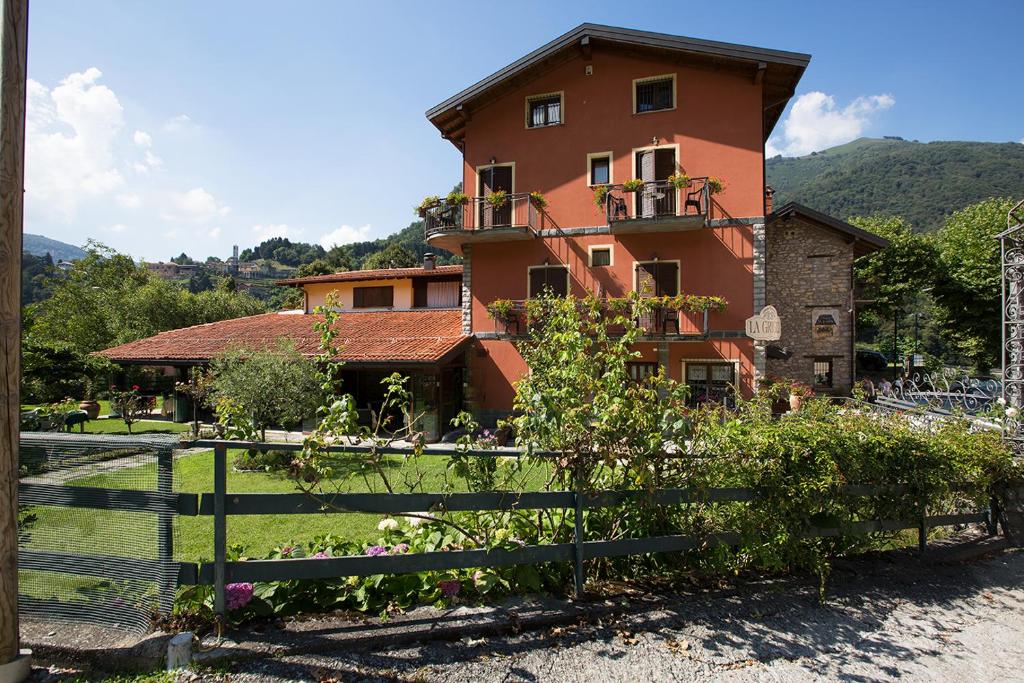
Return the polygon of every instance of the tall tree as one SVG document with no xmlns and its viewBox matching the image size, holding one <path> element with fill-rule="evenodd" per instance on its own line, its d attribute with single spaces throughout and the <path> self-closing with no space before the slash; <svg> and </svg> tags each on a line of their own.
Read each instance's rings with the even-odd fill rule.
<svg viewBox="0 0 1024 683">
<path fill-rule="evenodd" d="M 386 246 L 383 250 L 372 254 L 363 262 L 363 270 L 394 268 L 413 267 L 417 265 L 417 258 L 415 254 L 398 243 L 392 242 Z"/>
<path fill-rule="evenodd" d="M 1016 201 L 1005 198 L 991 198 L 962 209 L 950 216 L 936 237 L 940 258 L 940 272 L 935 289 L 935 296 L 947 336 L 965 357 L 969 358 L 982 372 L 999 363 L 1001 336 L 1001 268 L 999 244 L 994 237 L 1006 228 L 1007 214 Z"/>
<path fill-rule="evenodd" d="M 904 310 L 913 303 L 920 292 L 934 286 L 937 267 L 937 252 L 934 241 L 931 237 L 914 232 L 902 218 L 889 216 L 875 215 L 850 218 L 850 223 L 887 239 L 890 245 L 884 249 L 859 259 L 855 262 L 855 273 L 858 284 L 862 287 L 862 296 L 870 302 L 863 306 L 864 312 L 878 314 L 890 318 L 897 312 Z"/>
</svg>

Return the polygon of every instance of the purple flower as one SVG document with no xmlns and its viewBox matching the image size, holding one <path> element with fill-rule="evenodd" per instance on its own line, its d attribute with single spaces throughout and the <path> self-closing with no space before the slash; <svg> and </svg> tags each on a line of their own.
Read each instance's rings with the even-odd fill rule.
<svg viewBox="0 0 1024 683">
<path fill-rule="evenodd" d="M 312 556 L 313 559 L 325 559 L 331 557 L 324 551 L 319 551 Z"/>
<path fill-rule="evenodd" d="M 253 596 L 253 583 L 232 583 L 225 586 L 225 591 L 226 605 L 229 610 L 236 610 L 245 607 L 251 600 Z"/>
<path fill-rule="evenodd" d="M 409 551 L 409 545 L 405 543 L 400 543 L 392 547 L 391 554 L 400 554 L 405 553 Z"/>
<path fill-rule="evenodd" d="M 386 549 L 382 546 L 376 545 L 377 546 L 372 546 L 367 549 L 365 554 L 372 557 L 380 555 L 386 553 Z"/>
<path fill-rule="evenodd" d="M 445 596 L 450 598 L 455 596 L 459 593 L 461 586 L 460 581 L 456 580 L 445 580 L 437 582 L 439 588 Z"/>
</svg>

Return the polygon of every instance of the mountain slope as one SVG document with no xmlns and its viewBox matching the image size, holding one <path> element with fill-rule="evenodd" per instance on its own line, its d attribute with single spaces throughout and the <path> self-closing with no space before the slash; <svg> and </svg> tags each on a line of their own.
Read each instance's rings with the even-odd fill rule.
<svg viewBox="0 0 1024 683">
<path fill-rule="evenodd" d="M 54 262 L 61 260 L 69 261 L 79 259 L 85 256 L 85 252 L 79 247 L 40 235 L 23 233 L 23 251 L 36 256 L 43 256 L 49 252 Z"/>
<path fill-rule="evenodd" d="M 775 206 L 795 201 L 843 219 L 856 215 L 883 213 L 903 216 L 918 230 L 931 231 L 941 226 L 944 218 L 955 210 L 992 196 L 1024 197 L 1024 145 L 1017 143 L 945 142 L 920 143 L 894 138 L 874 139 L 863 138 L 807 156 L 791 158 L 775 157 L 766 161 L 768 183 L 776 189 Z"/>
</svg>

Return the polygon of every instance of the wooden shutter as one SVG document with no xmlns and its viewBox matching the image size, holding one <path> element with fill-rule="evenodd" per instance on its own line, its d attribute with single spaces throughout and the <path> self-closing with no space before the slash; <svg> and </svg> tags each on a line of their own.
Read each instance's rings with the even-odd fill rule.
<svg viewBox="0 0 1024 683">
<path fill-rule="evenodd" d="M 353 308 L 384 308 L 393 306 L 393 286 L 372 286 L 370 287 L 355 287 L 353 291 Z"/>
</svg>

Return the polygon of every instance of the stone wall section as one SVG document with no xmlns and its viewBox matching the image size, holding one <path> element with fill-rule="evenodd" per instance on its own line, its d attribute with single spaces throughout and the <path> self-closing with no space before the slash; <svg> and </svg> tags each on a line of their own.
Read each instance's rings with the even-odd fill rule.
<svg viewBox="0 0 1024 683">
<path fill-rule="evenodd" d="M 782 323 L 782 338 L 775 344 L 793 353 L 788 360 L 766 359 L 767 375 L 798 380 L 814 385 L 814 358 L 831 358 L 833 363 L 833 386 L 831 390 L 815 389 L 819 393 L 848 394 L 853 386 L 852 343 L 854 333 L 852 279 L 853 245 L 841 234 L 808 221 L 798 215 L 769 222 L 766 233 L 766 303 L 776 306 Z M 816 339 L 813 333 L 813 315 L 816 309 L 835 309 L 836 327 L 833 337 Z"/>
</svg>

